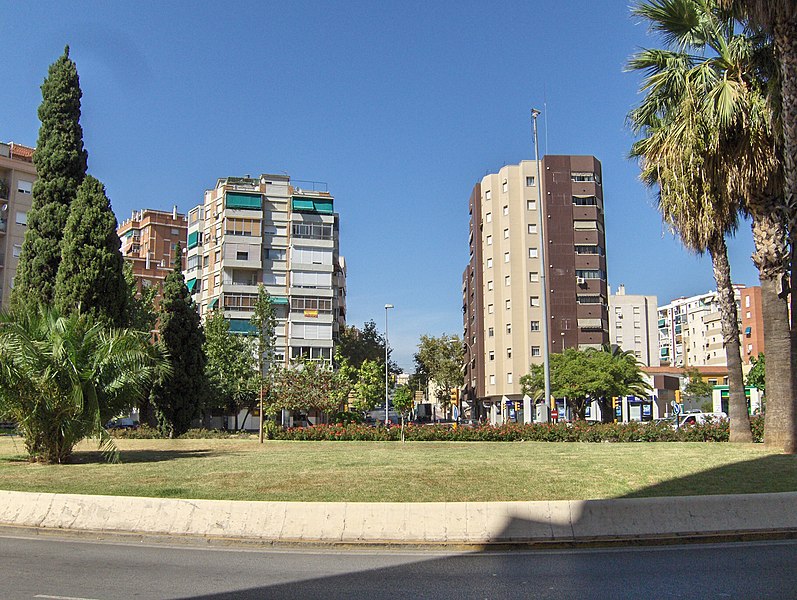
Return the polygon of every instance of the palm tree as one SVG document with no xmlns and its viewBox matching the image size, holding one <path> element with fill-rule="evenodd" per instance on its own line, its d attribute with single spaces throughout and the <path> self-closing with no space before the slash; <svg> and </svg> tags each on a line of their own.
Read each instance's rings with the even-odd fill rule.
<svg viewBox="0 0 797 600">
<path fill-rule="evenodd" d="M 792 0 L 717 0 L 723 8 L 730 9 L 750 27 L 760 27 L 772 36 L 778 65 L 775 80 L 779 98 L 778 114 L 783 146 L 783 174 L 781 202 L 774 208 L 786 224 L 776 224 L 787 231 L 790 248 L 789 256 L 782 262 L 792 265 L 797 264 L 797 4 Z M 779 338 L 771 343 L 769 339 L 765 339 L 768 357 L 776 352 L 780 355 L 788 354 L 790 358 L 791 376 L 787 379 L 777 365 L 766 364 L 768 386 L 765 427 L 765 442 L 769 445 L 782 447 L 790 453 L 797 452 L 797 399 L 794 392 L 797 388 L 797 377 L 794 362 L 797 351 L 797 294 L 791 293 L 791 334 L 788 346 Z M 794 288 L 794 277 L 792 273 L 791 286 L 784 275 L 781 297 L 786 297 L 790 287 Z M 777 313 L 778 323 L 769 327 L 780 327 L 780 323 L 784 318 L 782 309 Z M 782 252 L 779 248 L 776 255 L 779 259 Z M 764 289 L 762 281 L 762 302 Z M 765 338 L 767 325 L 765 320 Z"/>
<path fill-rule="evenodd" d="M 641 105 L 628 115 L 634 131 L 643 137 L 632 146 L 631 155 L 640 160 L 643 180 L 649 185 L 658 185 L 659 210 L 666 225 L 678 235 L 686 248 L 699 254 L 708 252 L 711 258 L 717 289 L 730 388 L 729 409 L 731 424 L 730 440 L 736 442 L 752 442 L 752 436 L 744 392 L 737 311 L 731 279 L 725 236 L 736 232 L 740 208 L 739 199 L 726 185 L 731 171 L 723 129 L 727 119 L 727 105 L 734 92 L 718 74 L 719 66 L 728 64 L 737 47 L 733 42 L 733 23 L 717 14 L 710 0 L 649 0 L 638 5 L 633 12 L 649 21 L 652 29 L 660 33 L 668 47 L 662 50 L 644 50 L 632 57 L 628 67 L 646 72 L 642 88 L 647 94 Z M 708 49 L 711 55 L 701 54 Z"/>
<path fill-rule="evenodd" d="M 157 368 L 165 368 L 163 359 L 154 355 L 145 333 L 110 329 L 82 314 L 62 316 L 54 309 L 45 308 L 20 314 L 0 313 L 0 414 L 16 421 L 23 436 L 31 460 L 52 463 L 63 463 L 69 459 L 75 445 L 86 437 L 100 438 L 100 447 L 109 459 L 115 460 L 117 456 L 114 445 L 103 426 L 106 421 L 134 403 L 145 391 Z"/>
</svg>

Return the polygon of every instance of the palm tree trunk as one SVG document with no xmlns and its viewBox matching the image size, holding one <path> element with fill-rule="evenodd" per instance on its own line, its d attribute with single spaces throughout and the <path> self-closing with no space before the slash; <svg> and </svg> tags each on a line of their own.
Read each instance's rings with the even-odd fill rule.
<svg viewBox="0 0 797 600">
<path fill-rule="evenodd" d="M 792 375 L 794 371 L 794 356 L 791 350 L 788 301 L 782 290 L 787 272 L 788 250 L 785 238 L 785 226 L 772 210 L 755 211 L 753 218 L 753 236 L 756 250 L 752 258 L 758 269 L 762 293 L 762 311 L 766 355 L 765 372 L 766 383 L 765 444 L 770 447 L 794 452 L 797 435 L 794 426 L 794 380 Z"/>
<path fill-rule="evenodd" d="M 783 19 L 776 22 L 773 33 L 781 70 L 782 120 L 784 148 L 783 152 L 785 185 L 784 192 L 789 221 L 788 225 L 791 266 L 791 282 L 792 292 L 795 285 L 794 266 L 797 265 L 797 24 L 792 20 Z M 792 393 L 791 401 L 780 413 L 781 419 L 786 419 L 775 426 L 779 428 L 778 442 L 773 438 L 771 445 L 782 445 L 785 451 L 791 453 L 797 452 L 797 408 L 795 404 L 797 400 Z M 791 293 L 791 324 L 790 353 L 793 358 L 797 352 L 797 294 Z M 797 389 L 797 375 L 792 368 L 792 390 Z M 765 426 L 772 421 L 767 416 Z M 767 346 L 766 353 L 770 352 Z"/>
<path fill-rule="evenodd" d="M 724 235 L 716 235 L 709 247 L 717 289 L 718 302 L 721 316 L 722 333 L 728 371 L 729 397 L 730 442 L 752 442 L 752 434 L 744 389 L 739 337 L 738 314 L 731 277 L 726 245 Z"/>
</svg>

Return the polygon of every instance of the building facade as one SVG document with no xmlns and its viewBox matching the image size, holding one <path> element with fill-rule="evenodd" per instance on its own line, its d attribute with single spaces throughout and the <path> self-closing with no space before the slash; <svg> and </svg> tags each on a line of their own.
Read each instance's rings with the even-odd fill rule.
<svg viewBox="0 0 797 600">
<path fill-rule="evenodd" d="M 622 350 L 633 352 L 638 361 L 646 367 L 656 367 L 660 365 L 658 328 L 657 319 L 658 312 L 656 296 L 634 295 L 626 294 L 625 286 L 620 284 L 616 294 L 609 294 L 609 332 L 611 344 L 619 346 Z"/>
<path fill-rule="evenodd" d="M 10 142 L 0 144 L 0 305 L 4 310 L 9 307 L 10 297 L 27 226 L 27 217 L 32 205 L 32 195 L 33 185 L 36 179 L 36 169 L 33 163 L 33 148 Z"/>
<path fill-rule="evenodd" d="M 218 180 L 215 188 L 205 191 L 204 203 L 189 211 L 185 279 L 203 318 L 212 310 L 222 309 L 234 332 L 247 332 L 261 283 L 271 295 L 277 318 L 275 360 L 285 362 L 301 358 L 331 362 L 335 342 L 346 315 L 346 265 L 339 253 L 339 216 L 334 210 L 334 200 L 324 184 L 292 182 L 288 176 L 263 174 L 259 178 L 231 177 Z"/>
<path fill-rule="evenodd" d="M 504 404 L 522 399 L 520 377 L 528 373 L 529 365 L 541 363 L 543 344 L 547 344 L 552 353 L 567 348 L 599 347 L 609 342 L 605 236 L 600 162 L 592 156 L 544 156 L 540 166 L 544 213 L 538 205 L 537 162 L 529 161 L 503 167 L 497 174 L 488 174 L 475 186 L 470 198 L 470 260 L 463 276 L 463 318 L 466 361 L 463 394 L 465 414 L 470 408 L 472 416 L 484 416 L 490 411 L 504 413 Z M 543 339 L 541 297 L 546 293 L 549 309 L 549 339 Z M 546 243 L 546 266 L 540 262 L 540 232 L 543 227 Z M 540 287 L 544 268 L 547 291 Z"/>
<path fill-rule="evenodd" d="M 717 367 L 726 365 L 726 359 L 721 326 L 721 317 L 716 290 L 687 298 L 681 297 L 658 309 L 658 322 L 661 365 L 679 367 Z M 756 358 L 759 352 L 764 352 L 763 321 L 761 311 L 760 286 L 750 287 L 733 284 L 739 318 L 740 336 L 743 362 L 749 366 L 751 358 Z"/>
<path fill-rule="evenodd" d="M 155 286 L 159 291 L 154 302 L 159 303 L 164 279 L 173 268 L 174 249 L 178 243 L 185 249 L 187 242 L 187 219 L 185 215 L 178 213 L 176 207 L 170 212 L 148 209 L 133 212 L 130 218 L 122 222 L 117 229 L 122 244 L 121 249 L 124 259 L 132 265 L 138 288 Z"/>
</svg>

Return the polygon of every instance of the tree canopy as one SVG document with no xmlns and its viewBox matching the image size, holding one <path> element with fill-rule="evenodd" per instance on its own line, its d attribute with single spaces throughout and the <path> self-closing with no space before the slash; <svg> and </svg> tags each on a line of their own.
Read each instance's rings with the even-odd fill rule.
<svg viewBox="0 0 797 600">
<path fill-rule="evenodd" d="M 418 350 L 414 357 L 417 372 L 424 375 L 438 386 L 438 392 L 445 403 L 450 396 L 451 391 L 460 387 L 463 382 L 462 366 L 464 358 L 463 344 L 459 336 L 443 334 L 439 337 L 422 335 L 418 346 Z"/>
<path fill-rule="evenodd" d="M 585 350 L 567 349 L 563 352 L 550 355 L 551 390 L 553 395 L 558 398 L 566 398 L 578 419 L 584 420 L 588 401 L 595 400 L 600 401 L 604 418 L 609 414 L 610 399 L 615 396 L 634 395 L 645 398 L 651 390 L 643 376 L 640 365 L 632 353 L 623 351 L 616 347 L 612 348 L 605 347 L 600 350 L 590 348 Z M 544 394 L 544 377 L 542 365 L 533 365 L 530 373 L 521 377 L 520 382 L 523 393 L 538 398 Z"/>
<path fill-rule="evenodd" d="M 76 65 L 69 57 L 68 45 L 62 56 L 50 66 L 48 74 L 41 87 L 42 101 L 38 109 L 38 116 L 41 124 L 33 161 L 37 171 L 37 179 L 33 187 L 32 207 L 28 215 L 28 224 L 12 293 L 12 305 L 22 309 L 34 306 L 51 304 L 55 296 L 56 277 L 61 259 L 61 242 L 67 222 L 70 207 L 85 176 L 87 168 L 87 154 L 83 144 L 83 132 L 80 123 L 82 95 Z"/>
</svg>

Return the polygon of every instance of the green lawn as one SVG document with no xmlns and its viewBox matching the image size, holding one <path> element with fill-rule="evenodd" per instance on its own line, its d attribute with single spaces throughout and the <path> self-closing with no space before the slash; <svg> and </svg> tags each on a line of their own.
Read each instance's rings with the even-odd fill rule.
<svg viewBox="0 0 797 600">
<path fill-rule="evenodd" d="M 97 494 L 247 500 L 318 501 L 480 501 L 582 499 L 703 494 L 797 491 L 797 457 L 772 453 L 760 445 L 733 445 L 725 443 L 511 443 L 473 442 L 467 443 L 423 442 L 402 444 L 395 442 L 266 442 L 262 447 L 254 440 L 117 440 L 123 464 L 103 464 L 94 443 L 82 443 L 75 455 L 73 464 L 48 466 L 28 463 L 20 437 L 0 437 L 0 489 Z"/>
</svg>

